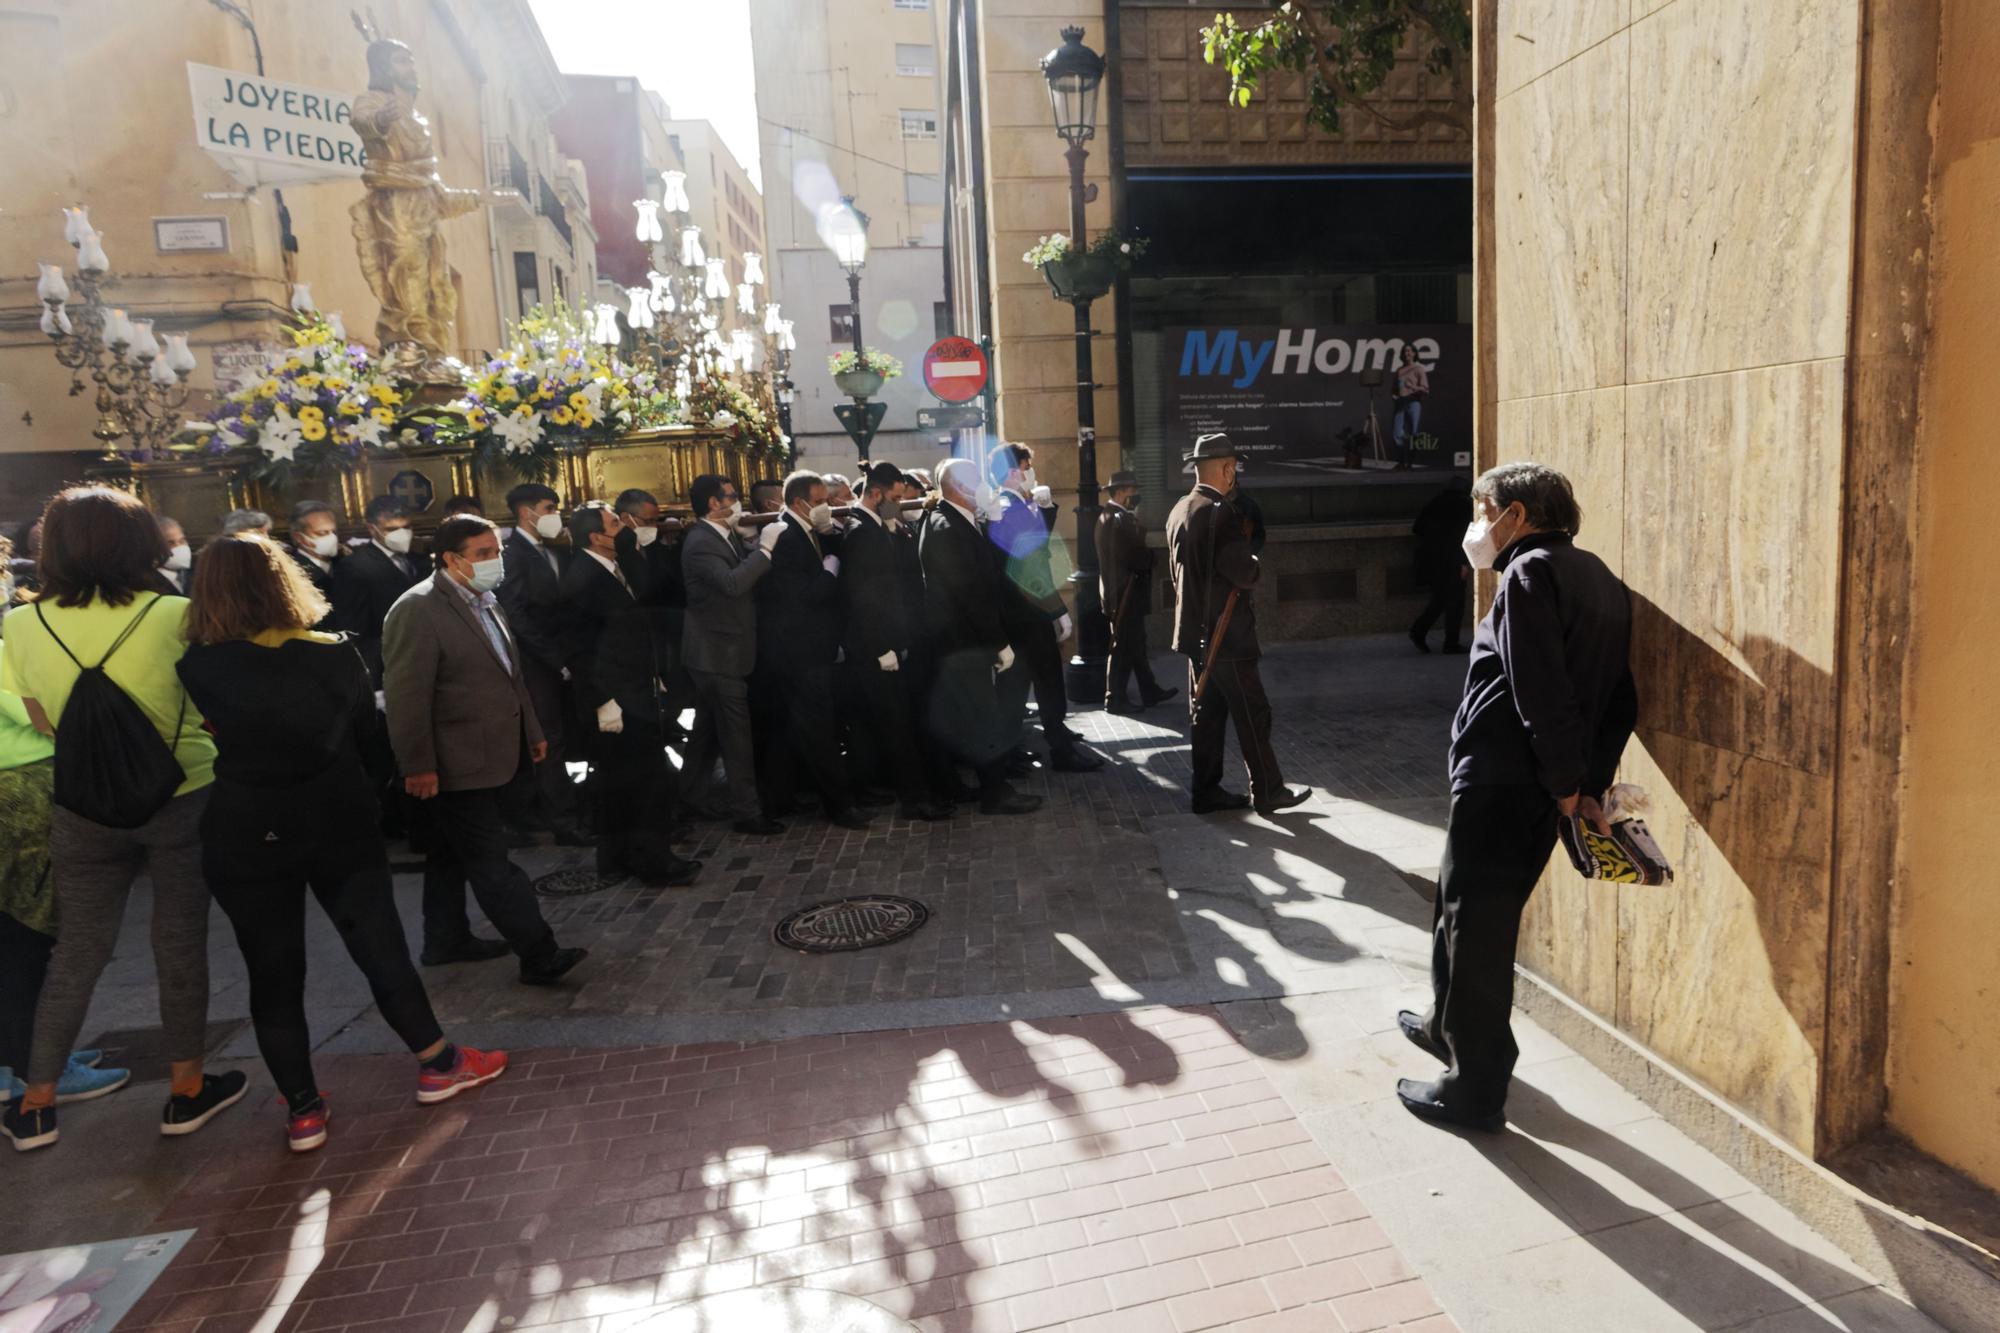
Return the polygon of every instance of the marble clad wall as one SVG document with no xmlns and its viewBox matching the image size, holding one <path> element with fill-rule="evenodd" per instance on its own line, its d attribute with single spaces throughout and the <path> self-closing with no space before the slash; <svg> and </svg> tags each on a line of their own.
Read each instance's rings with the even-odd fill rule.
<svg viewBox="0 0 2000 1333">
<path fill-rule="evenodd" d="M 1633 589 L 1642 721 L 1622 774 L 1655 797 L 1650 825 L 1678 871 L 1669 890 L 1584 885 L 1563 864 L 1547 876 L 1523 926 L 1522 962 L 1799 1146 L 1813 1149 L 1826 1016 L 1844 446 L 1860 0 L 1484 0 L 1479 19 L 1494 24 L 1492 102 L 1493 375 L 1486 408 L 1497 421 L 1493 462 L 1534 457 L 1564 470 L 1586 512 L 1581 543 L 1603 556 Z"/>
</svg>

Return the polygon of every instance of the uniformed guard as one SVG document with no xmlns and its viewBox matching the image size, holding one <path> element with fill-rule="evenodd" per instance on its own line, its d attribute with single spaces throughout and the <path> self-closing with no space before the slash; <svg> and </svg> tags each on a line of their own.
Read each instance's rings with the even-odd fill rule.
<svg viewBox="0 0 2000 1333">
<path fill-rule="evenodd" d="M 1259 674 L 1253 591 L 1261 573 L 1245 519 L 1228 498 L 1243 461 L 1226 434 L 1203 434 L 1185 459 L 1196 470 L 1197 486 L 1173 507 L 1166 529 L 1176 599 L 1173 648 L 1189 658 L 1193 809 L 1197 814 L 1254 806 L 1259 814 L 1270 815 L 1308 800 L 1310 788 L 1287 788 L 1270 739 L 1271 711 Z M 1224 726 L 1233 719 L 1249 778 L 1248 797 L 1222 787 Z"/>
<path fill-rule="evenodd" d="M 1158 685 L 1151 666 L 1146 634 L 1146 618 L 1151 605 L 1150 582 L 1154 558 L 1136 511 L 1141 493 L 1137 476 L 1129 471 L 1117 471 L 1110 478 L 1096 528 L 1096 549 L 1099 559 L 1100 599 L 1111 626 L 1111 643 L 1107 669 L 1106 712 L 1127 714 L 1162 703 L 1179 691 Z M 1136 673 L 1141 699 L 1136 707 L 1127 700 L 1127 685 Z"/>
</svg>

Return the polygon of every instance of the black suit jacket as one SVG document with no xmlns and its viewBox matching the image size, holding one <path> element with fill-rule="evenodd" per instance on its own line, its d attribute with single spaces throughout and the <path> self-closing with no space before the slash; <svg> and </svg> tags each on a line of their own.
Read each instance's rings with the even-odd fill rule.
<svg viewBox="0 0 2000 1333">
<path fill-rule="evenodd" d="M 615 699 L 630 723 L 657 722 L 656 682 L 670 667 L 654 640 L 652 612 L 642 604 L 642 572 L 620 562 L 628 581 L 626 585 L 590 555 L 580 554 L 568 566 L 561 585 L 564 656 L 581 709 L 588 719 L 607 700 Z"/>
<path fill-rule="evenodd" d="M 324 570 L 305 552 L 294 543 L 287 542 L 285 549 L 316 590 L 331 606 L 333 601 L 333 578 L 331 570 Z M 324 630 L 331 629 L 335 623 L 332 609 L 314 628 Z M 331 563 L 333 570 L 338 568 L 340 558 L 337 554 Z"/>
<path fill-rule="evenodd" d="M 845 624 L 843 640 L 849 662 L 866 666 L 874 663 L 886 652 L 909 652 L 913 647 L 914 633 L 906 583 L 909 540 L 877 522 L 862 517 L 846 535 L 839 581 Z"/>
<path fill-rule="evenodd" d="M 771 552 L 771 571 L 758 586 L 758 664 L 783 673 L 833 665 L 841 642 L 841 599 L 838 579 L 823 567 L 823 554 L 835 553 L 829 544 L 815 545 L 815 534 L 790 515 L 780 518 L 786 529 Z"/>
<path fill-rule="evenodd" d="M 528 662 L 540 670 L 559 673 L 566 659 L 562 583 L 573 563 L 574 549 L 559 546 L 539 547 L 516 529 L 504 544 L 502 554 L 505 576 L 496 594 Z M 551 568 L 543 549 L 554 552 L 559 570 Z"/>
<path fill-rule="evenodd" d="M 926 622 L 932 648 L 940 657 L 973 648 L 996 655 L 1008 638 L 1000 613 L 1001 601 L 999 554 L 974 524 L 942 500 L 924 516 L 918 539 L 925 590 Z"/>
<path fill-rule="evenodd" d="M 406 555 L 413 573 L 405 575 L 382 549 L 371 543 L 353 548 L 336 562 L 330 580 L 332 607 L 331 628 L 352 635 L 377 689 L 382 688 L 383 672 L 382 640 L 385 617 L 403 593 L 430 575 L 421 556 Z"/>
</svg>

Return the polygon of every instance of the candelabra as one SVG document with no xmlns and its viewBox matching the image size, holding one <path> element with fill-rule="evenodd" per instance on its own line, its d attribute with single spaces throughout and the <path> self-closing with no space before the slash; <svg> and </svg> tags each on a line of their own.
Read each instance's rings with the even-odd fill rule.
<svg viewBox="0 0 2000 1333">
<path fill-rule="evenodd" d="M 122 308 L 107 307 L 100 298 L 110 268 L 100 234 L 90 226 L 87 210 L 81 206 L 64 210 L 64 239 L 77 251 L 75 293 L 81 303 L 71 305 L 72 289 L 60 265 L 41 263 L 37 294 L 44 306 L 40 327 L 52 340 L 57 361 L 72 372 L 70 397 L 86 393 L 86 380 L 96 385 L 95 402 L 98 420 L 91 434 L 105 446 L 104 462 L 120 462 L 119 440 L 129 438 L 135 450 L 161 450 L 179 429 L 180 411 L 189 396 L 188 376 L 197 364 L 184 334 L 155 335 L 152 320 L 131 320 Z"/>
</svg>

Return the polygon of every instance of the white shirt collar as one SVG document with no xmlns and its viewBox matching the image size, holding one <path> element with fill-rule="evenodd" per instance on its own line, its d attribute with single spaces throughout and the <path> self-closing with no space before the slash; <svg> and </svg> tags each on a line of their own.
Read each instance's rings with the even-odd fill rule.
<svg viewBox="0 0 2000 1333">
<path fill-rule="evenodd" d="M 968 522 L 977 528 L 977 520 L 974 512 L 946 497 L 945 503 L 962 515 Z"/>
<path fill-rule="evenodd" d="M 514 531 L 522 536 L 533 546 L 540 547 L 544 544 L 530 525 L 524 525 L 517 523 Z"/>
<path fill-rule="evenodd" d="M 324 573 L 330 573 L 332 560 L 322 558 L 308 548 L 299 545 L 295 542 L 294 547 L 297 551 L 319 568 Z"/>
<path fill-rule="evenodd" d="M 706 516 L 702 521 L 726 538 L 732 537 L 733 533 L 732 527 L 729 522 Z"/>
<path fill-rule="evenodd" d="M 399 559 L 399 554 L 386 546 L 381 541 L 371 538 L 370 543 L 393 561 Z M 400 553 L 406 556 L 407 553 Z"/>
<path fill-rule="evenodd" d="M 875 522 L 880 526 L 886 526 L 881 517 L 866 505 L 857 503 L 853 507 L 855 512 L 862 515 Z"/>
<path fill-rule="evenodd" d="M 586 548 L 584 553 L 594 560 L 615 576 L 623 578 L 614 560 L 606 557 L 593 548 Z"/>
</svg>

